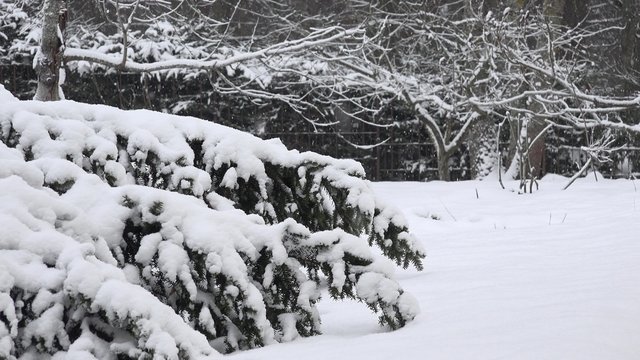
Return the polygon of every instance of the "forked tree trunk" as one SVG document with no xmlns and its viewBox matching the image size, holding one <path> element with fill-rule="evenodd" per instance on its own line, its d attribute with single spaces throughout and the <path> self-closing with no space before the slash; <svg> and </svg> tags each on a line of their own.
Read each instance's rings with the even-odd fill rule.
<svg viewBox="0 0 640 360">
<path fill-rule="evenodd" d="M 34 99 L 42 101 L 52 101 L 59 100 L 63 97 L 60 91 L 60 71 L 64 49 L 62 35 L 66 18 L 66 9 L 64 0 L 45 0 L 43 8 L 43 18 L 41 44 L 35 60 L 35 68 L 38 80 L 37 90 Z"/>
<path fill-rule="evenodd" d="M 547 124 L 542 119 L 531 119 L 528 123 L 526 129 L 526 141 L 524 141 L 525 147 L 521 147 L 520 151 L 527 151 L 526 166 L 519 164 L 520 169 L 519 174 L 519 178 L 534 179 L 539 179 L 545 174 L 546 160 L 545 154 L 546 146 L 546 128 Z M 573 8 L 577 8 L 578 6 L 575 0 L 543 0 L 543 11 L 548 20 L 553 23 L 562 23 L 566 22 L 565 15 L 565 10 Z M 514 142 L 519 140 L 512 130 L 511 135 L 510 153 L 514 156 L 519 156 L 513 153 L 515 149 Z M 575 16 L 582 16 L 578 14 L 572 14 Z M 531 143 L 535 138 L 535 142 Z M 521 137 L 521 134 L 516 135 Z M 555 56 L 555 54 L 550 55 Z"/>
</svg>

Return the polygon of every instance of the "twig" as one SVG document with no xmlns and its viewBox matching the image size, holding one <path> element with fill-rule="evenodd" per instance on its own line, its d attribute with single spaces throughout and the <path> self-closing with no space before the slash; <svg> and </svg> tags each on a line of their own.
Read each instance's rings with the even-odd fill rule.
<svg viewBox="0 0 640 360">
<path fill-rule="evenodd" d="M 577 180 L 588 168 L 591 164 L 593 159 L 591 156 L 586 163 L 583 166 L 570 180 L 564 187 L 562 190 L 565 190 Z"/>
<path fill-rule="evenodd" d="M 457 220 L 455 216 L 453 215 L 442 201 L 441 199 L 438 199 L 444 208 L 447 213 L 452 217 L 455 222 L 457 222 Z"/>
<path fill-rule="evenodd" d="M 506 120 L 505 118 L 498 126 L 497 136 L 496 143 L 496 148 L 498 156 L 498 177 L 499 183 L 504 191 L 505 187 L 502 180 L 502 153 L 500 149 L 500 135 L 503 123 L 504 124 Z"/>
</svg>

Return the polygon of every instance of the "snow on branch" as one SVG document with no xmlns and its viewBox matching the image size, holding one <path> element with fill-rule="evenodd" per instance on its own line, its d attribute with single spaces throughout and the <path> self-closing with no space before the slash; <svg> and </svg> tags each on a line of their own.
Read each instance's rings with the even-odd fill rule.
<svg viewBox="0 0 640 360">
<path fill-rule="evenodd" d="M 108 67 L 112 67 L 135 72 L 151 72 L 175 69 L 206 70 L 223 69 L 231 65 L 255 59 L 262 59 L 275 56 L 289 54 L 318 47 L 325 46 L 344 38 L 362 34 L 363 30 L 358 28 L 348 29 L 337 27 L 330 27 L 317 30 L 312 32 L 304 38 L 282 42 L 262 49 L 250 52 L 239 52 L 228 57 L 221 57 L 210 60 L 188 59 L 178 59 L 161 61 L 149 63 L 140 63 L 111 55 L 104 54 L 96 51 L 73 48 L 65 48 L 64 57 L 65 61 L 83 61 L 97 63 Z"/>
<path fill-rule="evenodd" d="M 401 213 L 374 197 L 359 163 L 288 150 L 277 140 L 263 141 L 248 134 L 201 120 L 146 111 L 122 111 L 108 107 L 67 102 L 50 103 L 15 101 L 2 90 L 0 118 L 0 324 L 0 358 L 64 354 L 99 359 L 120 354 L 137 357 L 153 356 L 164 359 L 217 358 L 219 353 L 255 347 L 320 333 L 320 320 L 316 305 L 320 297 L 319 283 L 327 277 L 331 297 L 359 299 L 379 315 L 381 323 L 395 330 L 413 319 L 419 311 L 416 301 L 394 280 L 392 263 L 371 249 L 372 244 L 397 265 L 422 267 L 423 249 L 409 233 Z"/>
</svg>

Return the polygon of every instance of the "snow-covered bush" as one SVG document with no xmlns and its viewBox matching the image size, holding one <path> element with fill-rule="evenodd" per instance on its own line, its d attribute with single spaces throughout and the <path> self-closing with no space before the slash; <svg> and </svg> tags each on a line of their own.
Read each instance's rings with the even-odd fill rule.
<svg viewBox="0 0 640 360">
<path fill-rule="evenodd" d="M 393 280 L 393 264 L 375 254 L 370 245 L 378 246 L 384 255 L 402 266 L 422 266 L 423 251 L 409 234 L 403 216 L 374 197 L 358 163 L 288 150 L 277 140 L 264 141 L 247 134 L 201 120 L 145 111 L 123 111 L 107 107 L 67 102 L 46 103 L 17 101 L 0 88 L 0 341 L 0 358 L 52 355 L 56 358 L 152 358 L 166 359 L 215 357 L 217 353 L 254 347 L 320 333 L 320 320 L 315 305 L 320 296 L 319 287 L 326 279 L 331 297 L 359 299 L 380 315 L 380 323 L 395 329 L 414 318 L 418 311 L 417 302 Z"/>
</svg>

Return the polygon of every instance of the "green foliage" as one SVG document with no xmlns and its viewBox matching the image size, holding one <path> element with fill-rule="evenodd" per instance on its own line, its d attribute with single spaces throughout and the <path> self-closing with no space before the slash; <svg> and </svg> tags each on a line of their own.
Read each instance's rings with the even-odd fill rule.
<svg viewBox="0 0 640 360">
<path fill-rule="evenodd" d="M 287 151 L 279 142 L 268 142 L 202 121 L 144 112 L 128 112 L 74 103 L 73 118 L 65 107 L 73 103 L 14 102 L 0 116 L 0 151 L 23 158 L 3 165 L 35 187 L 44 186 L 57 192 L 43 192 L 39 196 L 74 200 L 83 210 L 56 215 L 51 228 L 69 238 L 66 246 L 93 247 L 74 256 L 50 255 L 52 263 L 61 266 L 65 284 L 72 284 L 90 273 L 94 285 L 57 285 L 49 291 L 63 298 L 51 318 L 62 323 L 59 338 L 48 336 L 28 340 L 28 350 L 15 345 L 11 353 L 17 355 L 33 351 L 52 354 L 69 350 L 74 342 L 89 338 L 95 346 L 118 343 L 110 352 L 124 358 L 170 358 L 155 343 L 156 330 L 168 331 L 158 319 L 170 317 L 202 335 L 202 339 L 176 340 L 177 350 L 185 355 L 207 351 L 199 341 L 206 341 L 220 352 L 246 349 L 320 333 L 320 318 L 316 308 L 322 283 L 327 281 L 330 297 L 358 299 L 378 314 L 381 324 L 397 330 L 417 315 L 416 302 L 397 285 L 387 267 L 374 256 L 369 246 L 378 246 L 386 257 L 405 267 L 422 268 L 423 251 L 408 232 L 403 218 L 396 210 L 379 202 L 373 195 L 360 166 L 353 161 L 341 161 L 314 154 Z M 16 305 L 25 287 L 12 287 L 12 304 Z M 36 289 L 23 296 L 25 305 L 43 290 Z M 158 132 L 139 122 L 152 117 Z M 21 310 L 34 321 L 28 305 Z M 59 265 L 62 257 L 72 264 Z M 110 209 L 108 213 L 97 211 L 104 206 Z M 85 211 L 88 219 L 76 219 Z M 141 299 L 150 304 L 140 309 Z M 132 292 L 131 299 L 121 289 Z M 82 221 L 96 224 L 84 227 Z"/>
</svg>

